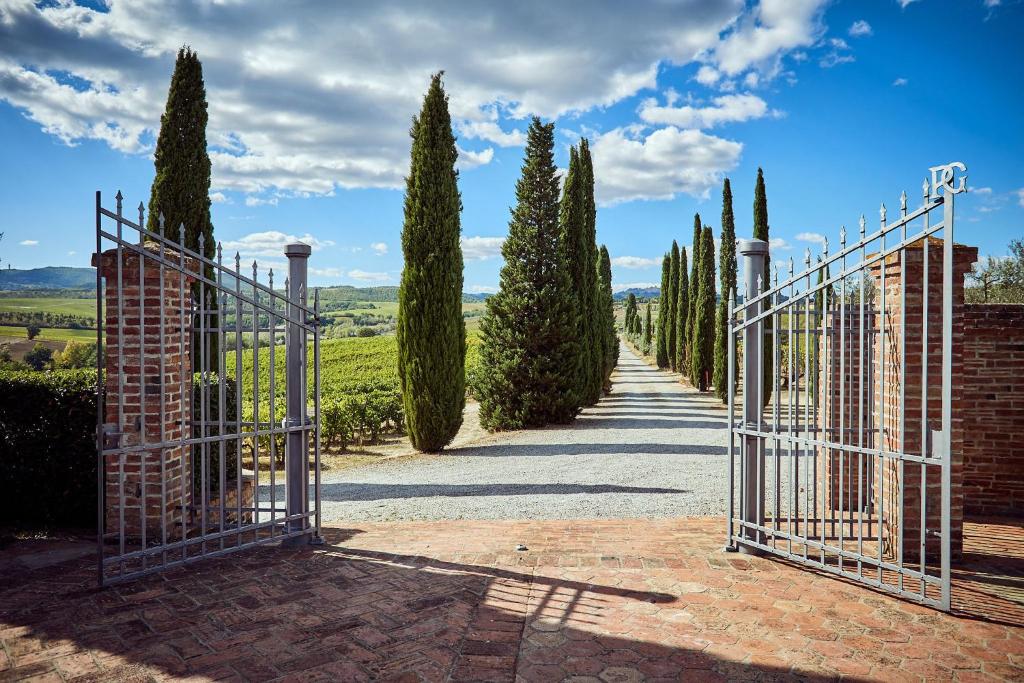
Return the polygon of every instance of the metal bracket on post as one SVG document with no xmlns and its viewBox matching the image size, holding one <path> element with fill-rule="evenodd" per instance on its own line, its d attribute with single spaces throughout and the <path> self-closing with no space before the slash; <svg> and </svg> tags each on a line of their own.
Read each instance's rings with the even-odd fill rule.
<svg viewBox="0 0 1024 683">
<path fill-rule="evenodd" d="M 751 524 L 763 527 L 764 493 L 759 484 L 764 481 L 764 463 L 759 457 L 759 437 L 748 434 L 743 437 L 742 477 L 743 489 L 740 493 L 741 507 L 741 518 L 744 523 L 739 536 L 754 543 L 762 543 L 762 534 L 746 525 Z M 744 330 L 743 353 L 743 371 L 744 429 L 749 430 L 758 430 L 761 422 L 756 418 L 761 414 L 760 393 L 757 389 L 761 384 L 763 376 L 759 337 L 764 328 L 762 321 L 748 325 Z M 762 306 L 749 303 L 762 293 L 757 284 L 765 282 L 765 259 L 770 247 L 763 239 L 738 240 L 739 250 L 744 259 L 745 298 L 744 303 L 744 321 L 750 321 L 760 313 Z M 755 547 L 741 542 L 738 549 L 741 553 L 758 555 L 762 552 Z"/>
<path fill-rule="evenodd" d="M 289 517 L 309 513 L 309 486 L 308 441 L 306 429 L 295 429 L 306 425 L 306 412 L 305 357 L 307 337 L 306 329 L 295 321 L 304 319 L 306 302 L 308 259 L 311 253 L 311 246 L 300 243 L 286 245 L 284 253 L 289 262 L 287 332 L 286 376 L 286 413 L 285 424 L 290 429 L 286 438 L 286 513 Z M 308 517 L 287 522 L 287 532 L 312 531 Z M 285 540 L 286 545 L 306 544 L 310 540 L 304 535 L 299 535 Z"/>
</svg>

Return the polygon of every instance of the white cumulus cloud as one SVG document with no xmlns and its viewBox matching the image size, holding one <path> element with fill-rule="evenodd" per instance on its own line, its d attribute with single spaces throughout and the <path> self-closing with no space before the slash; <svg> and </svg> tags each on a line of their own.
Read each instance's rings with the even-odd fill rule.
<svg viewBox="0 0 1024 683">
<path fill-rule="evenodd" d="M 827 238 L 822 234 L 814 232 L 801 232 L 794 236 L 796 240 L 816 244 L 823 245 Z"/>
<path fill-rule="evenodd" d="M 487 260 L 501 255 L 501 249 L 506 237 L 493 237 L 471 236 L 471 237 L 461 237 L 461 243 L 464 260 Z"/>
<path fill-rule="evenodd" d="M 709 106 L 659 106 L 654 99 L 645 100 L 639 111 L 640 118 L 647 123 L 672 125 L 682 128 L 709 128 L 729 122 L 740 122 L 765 116 L 769 110 L 766 102 L 759 97 L 748 93 L 725 95 L 713 98 Z"/>
<path fill-rule="evenodd" d="M 251 233 L 235 240 L 228 240 L 221 243 L 225 253 L 225 259 L 232 252 L 238 252 L 243 256 L 268 256 L 277 257 L 282 256 L 286 245 L 293 243 L 303 243 L 309 245 L 315 252 L 335 244 L 330 240 L 321 240 L 308 233 L 298 236 L 274 230 Z"/>
<path fill-rule="evenodd" d="M 849 28 L 848 32 L 851 37 L 864 37 L 872 35 L 873 31 L 872 28 L 868 22 L 864 20 L 857 20 Z"/>
<path fill-rule="evenodd" d="M 37 246 L 40 242 L 37 240 L 33 240 L 27 239 L 20 242 L 19 243 L 20 246 Z"/>
<path fill-rule="evenodd" d="M 611 265 L 629 269 L 641 269 L 660 266 L 662 258 L 652 258 L 632 256 L 619 256 L 611 259 Z"/>
<path fill-rule="evenodd" d="M 371 282 L 385 282 L 390 280 L 391 278 L 389 274 L 385 272 L 369 272 L 358 269 L 348 271 L 348 276 L 353 279 L 360 281 Z"/>
<path fill-rule="evenodd" d="M 370 245 L 370 249 L 378 255 L 385 255 L 388 253 L 389 249 L 387 244 L 383 242 L 376 242 L 371 244 Z"/>
</svg>

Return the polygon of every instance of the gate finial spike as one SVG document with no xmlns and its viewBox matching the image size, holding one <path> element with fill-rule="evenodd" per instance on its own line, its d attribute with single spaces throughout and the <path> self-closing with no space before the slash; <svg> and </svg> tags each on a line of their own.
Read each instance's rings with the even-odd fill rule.
<svg viewBox="0 0 1024 683">
<path fill-rule="evenodd" d="M 823 240 L 823 253 L 826 257 L 828 255 L 828 251 L 829 247 L 828 243 L 828 239 L 826 236 Z"/>
<path fill-rule="evenodd" d="M 140 201 L 139 206 L 138 204 L 139 224 L 140 228 L 144 228 L 144 207 L 143 202 Z"/>
<path fill-rule="evenodd" d="M 116 201 L 118 210 L 119 214 L 123 201 L 123 195 L 119 189 L 115 196 Z"/>
<path fill-rule="evenodd" d="M 846 244 L 847 236 L 847 232 L 844 224 L 843 226 L 842 224 L 840 232 L 840 240 L 841 248 L 845 248 Z"/>
<path fill-rule="evenodd" d="M 924 199 L 926 204 L 930 194 L 930 183 L 928 178 L 926 177 L 922 184 L 922 190 Z"/>
<path fill-rule="evenodd" d="M 805 265 L 808 269 L 810 267 L 811 259 L 811 253 L 809 247 L 805 249 Z"/>
<path fill-rule="evenodd" d="M 859 225 L 861 237 L 863 241 L 866 231 L 866 221 L 865 217 L 862 213 L 859 220 Z"/>
<path fill-rule="evenodd" d="M 165 234 L 165 217 L 163 213 L 164 212 L 160 212 L 158 218 L 158 224 L 159 234 L 164 237 Z"/>
<path fill-rule="evenodd" d="M 884 202 L 880 205 L 880 217 L 882 226 L 886 225 L 886 208 Z"/>
<path fill-rule="evenodd" d="M 273 288 L 273 270 L 274 269 L 270 268 L 268 273 L 269 285 L 272 291 Z"/>
<path fill-rule="evenodd" d="M 218 263 L 219 265 L 222 261 L 222 252 L 223 254 L 222 243 L 218 241 L 216 250 Z"/>
<path fill-rule="evenodd" d="M 788 260 L 788 274 L 790 278 L 793 276 L 794 272 L 794 261 L 792 256 L 790 256 Z"/>
<path fill-rule="evenodd" d="M 204 251 L 205 243 L 205 237 L 203 233 L 200 233 L 198 237 L 198 245 L 199 249 L 198 250 L 201 256 L 205 255 Z"/>
<path fill-rule="evenodd" d="M 237 250 L 236 252 L 235 259 L 235 266 L 236 272 L 240 272 L 240 254 Z"/>
<path fill-rule="evenodd" d="M 181 248 L 184 249 L 185 237 L 185 227 L 183 221 L 179 225 L 179 232 L 178 241 Z"/>
<path fill-rule="evenodd" d="M 907 198 L 905 190 L 901 192 L 900 201 L 901 212 L 906 213 L 907 209 Z"/>
</svg>

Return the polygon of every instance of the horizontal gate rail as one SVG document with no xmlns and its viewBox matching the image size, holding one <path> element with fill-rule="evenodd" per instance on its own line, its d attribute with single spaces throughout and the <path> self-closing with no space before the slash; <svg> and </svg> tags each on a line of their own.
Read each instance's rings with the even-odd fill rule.
<svg viewBox="0 0 1024 683">
<path fill-rule="evenodd" d="M 923 184 L 921 207 L 908 211 L 906 193 L 901 194 L 899 218 L 888 223 L 885 206 L 880 207 L 880 227 L 869 234 L 863 215 L 859 222 L 859 238 L 848 242 L 845 228 L 840 230 L 839 251 L 829 254 L 827 239 L 816 261 L 807 250 L 802 271 L 796 272 L 790 258 L 787 274 L 780 278 L 778 263 L 771 278 L 764 268 L 769 246 L 761 240 L 739 241 L 745 264 L 744 293 L 728 292 L 728 373 L 740 383 L 727 388 L 729 434 L 728 549 L 775 556 L 944 610 L 950 608 L 951 554 L 951 435 L 954 196 L 966 189 L 965 166 L 955 163 L 931 169 L 931 179 Z"/>
<path fill-rule="evenodd" d="M 307 368 L 307 345 L 312 337 L 314 364 L 319 362 L 320 321 L 318 291 L 307 304 L 306 263 L 311 248 L 302 244 L 286 246 L 289 272 L 282 291 L 275 288 L 272 268 L 261 283 L 258 264 L 253 261 L 250 275 L 243 274 L 240 254 L 235 254 L 233 267 L 224 264 L 222 245 L 209 245 L 200 231 L 195 248 L 186 244 L 184 224 L 173 239 L 167 235 L 163 215 L 156 218 L 157 231 L 146 228 L 143 205 L 139 205 L 137 222 L 124 215 L 122 195 L 117 193 L 115 212 L 103 207 L 100 192 L 96 192 L 97 339 L 98 579 L 103 586 L 270 542 L 317 542 L 320 535 L 319 368 Z M 315 481 L 312 510 L 309 499 L 309 459 L 312 450 Z M 269 475 L 269 486 L 261 482 L 261 472 Z"/>
</svg>

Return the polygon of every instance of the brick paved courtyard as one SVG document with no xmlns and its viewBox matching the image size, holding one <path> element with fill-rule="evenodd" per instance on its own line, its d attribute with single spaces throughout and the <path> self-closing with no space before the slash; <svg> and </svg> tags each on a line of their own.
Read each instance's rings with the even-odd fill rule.
<svg viewBox="0 0 1024 683">
<path fill-rule="evenodd" d="M 954 593 L 955 615 L 946 615 L 776 561 L 722 553 L 723 523 L 712 519 L 666 520 L 364 523 L 326 531 L 328 545 L 318 550 L 257 549 L 103 590 L 94 587 L 95 569 L 88 556 L 29 572 L 16 561 L 17 548 L 0 551 L 0 680 L 282 680 L 629 681 L 801 678 L 809 680 L 1023 680 L 1024 669 L 1024 523 L 967 524 L 967 568 L 958 570 Z"/>
</svg>

